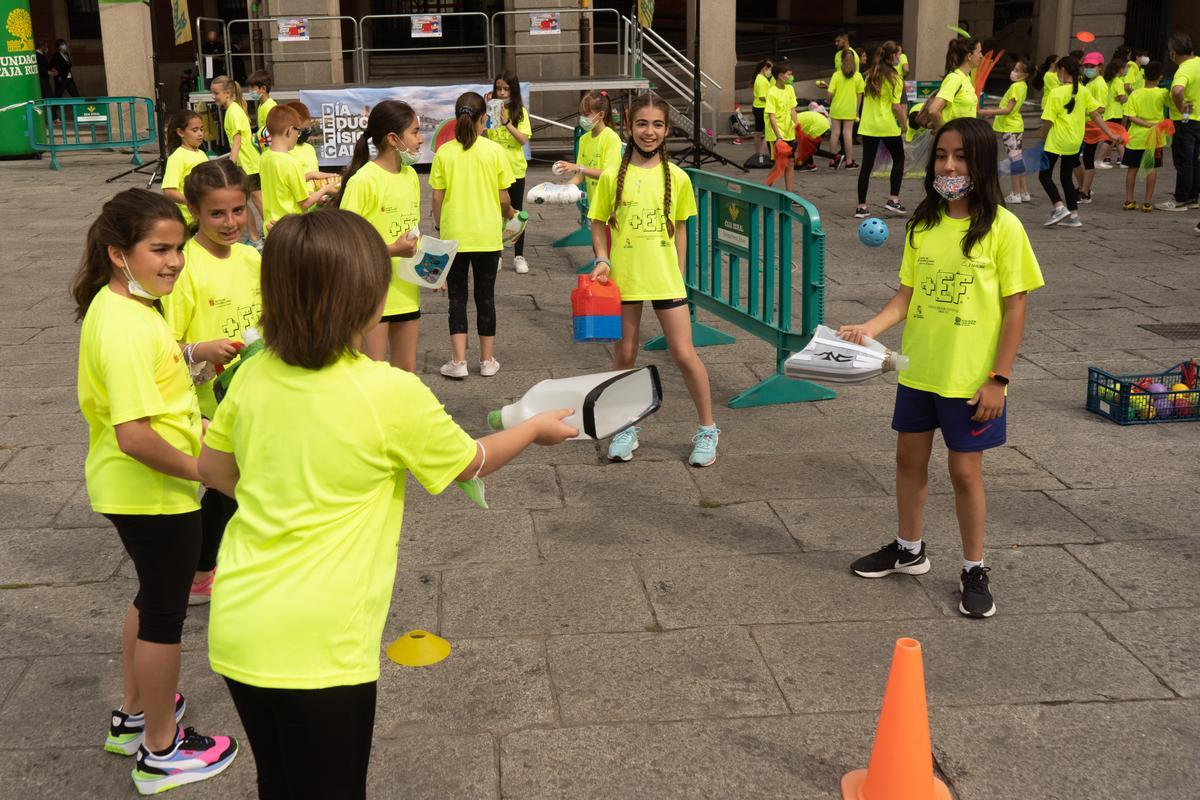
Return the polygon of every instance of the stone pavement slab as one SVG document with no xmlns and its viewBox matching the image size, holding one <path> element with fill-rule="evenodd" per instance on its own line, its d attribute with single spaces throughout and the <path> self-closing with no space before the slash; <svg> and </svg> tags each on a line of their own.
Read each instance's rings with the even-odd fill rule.
<svg viewBox="0 0 1200 800">
<path fill-rule="evenodd" d="M 9 587 L 107 580 L 115 574 L 124 554 L 112 545 L 114 534 L 111 528 L 88 528 L 84 529 L 17 529 L 0 531 L 0 551 L 6 555 L 0 563 L 0 587 Z"/>
<path fill-rule="evenodd" d="M 1200 554 L 1193 539 L 1156 539 L 1087 545 L 1067 545 L 1067 549 L 1134 608 L 1168 608 L 1200 605 Z"/>
<path fill-rule="evenodd" d="M 1184 608 L 1120 613 L 1093 614 L 1093 618 L 1119 642 L 1132 652 L 1172 690 L 1183 697 L 1200 698 L 1200 632 L 1193 609 Z"/>
</svg>

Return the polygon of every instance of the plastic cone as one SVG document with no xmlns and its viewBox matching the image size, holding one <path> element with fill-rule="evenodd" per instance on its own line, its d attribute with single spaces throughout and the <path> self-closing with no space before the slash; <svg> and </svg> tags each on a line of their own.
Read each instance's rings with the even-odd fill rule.
<svg viewBox="0 0 1200 800">
<path fill-rule="evenodd" d="M 387 647 L 386 654 L 392 661 L 403 666 L 416 667 L 431 665 L 439 662 L 447 657 L 451 651 L 451 646 L 445 639 L 423 630 L 413 630 L 398 638 Z"/>
<path fill-rule="evenodd" d="M 897 640 L 868 769 L 851 771 L 843 777 L 841 785 L 843 800 L 952 800 L 946 785 L 934 776 L 920 642 L 910 638 Z"/>
</svg>

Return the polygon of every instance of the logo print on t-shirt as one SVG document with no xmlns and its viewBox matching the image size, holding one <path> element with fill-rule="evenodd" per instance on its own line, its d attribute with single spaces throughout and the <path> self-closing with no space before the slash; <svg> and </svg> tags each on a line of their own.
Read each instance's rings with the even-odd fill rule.
<svg viewBox="0 0 1200 800">
<path fill-rule="evenodd" d="M 969 291 L 969 286 L 974 283 L 974 276 L 955 272 L 938 271 L 935 276 L 926 277 L 921 286 L 922 292 L 940 303 L 961 304 Z"/>
</svg>

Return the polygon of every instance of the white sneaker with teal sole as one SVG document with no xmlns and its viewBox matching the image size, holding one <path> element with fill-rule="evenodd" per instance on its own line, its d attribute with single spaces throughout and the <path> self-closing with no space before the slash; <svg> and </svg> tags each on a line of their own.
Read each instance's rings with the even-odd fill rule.
<svg viewBox="0 0 1200 800">
<path fill-rule="evenodd" d="M 616 434 L 610 442 L 608 450 L 608 460 L 613 461 L 629 462 L 632 458 L 633 452 L 639 447 L 638 436 L 640 427 L 629 427 Z"/>
<path fill-rule="evenodd" d="M 691 465 L 699 467 L 706 467 L 715 463 L 717 456 L 717 447 L 720 431 L 714 424 L 713 426 L 699 426 L 692 440 L 694 445 L 689 461 Z"/>
</svg>

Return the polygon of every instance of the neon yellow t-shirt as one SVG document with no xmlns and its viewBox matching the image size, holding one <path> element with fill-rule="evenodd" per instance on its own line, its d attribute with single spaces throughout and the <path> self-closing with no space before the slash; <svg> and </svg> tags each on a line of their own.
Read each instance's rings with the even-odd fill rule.
<svg viewBox="0 0 1200 800">
<path fill-rule="evenodd" d="M 1125 88 L 1125 78 L 1122 76 L 1115 76 L 1108 84 L 1107 100 L 1104 112 L 1104 116 L 1105 120 L 1118 120 L 1122 118 L 1124 114 L 1123 109 L 1124 104 L 1118 99 L 1121 95 L 1127 95 Z"/>
<path fill-rule="evenodd" d="M 320 171 L 320 168 L 316 151 L 312 144 L 306 142 L 297 144 L 289 151 L 289 155 L 297 161 L 300 165 L 304 174 Z"/>
<path fill-rule="evenodd" d="M 258 174 L 259 170 L 259 164 L 260 154 L 255 145 L 251 131 L 249 118 L 245 110 L 238 103 L 231 103 L 224 111 L 224 131 L 232 149 L 234 135 L 241 134 L 240 147 L 236 163 L 248 175 Z"/>
<path fill-rule="evenodd" d="M 1025 81 L 1017 81 L 1010 84 L 998 105 L 1002 108 L 1012 101 L 1014 105 L 1012 111 L 1007 114 L 999 114 L 994 117 L 993 124 L 993 129 L 998 132 L 1024 132 L 1024 122 L 1021 112 L 1021 108 L 1027 96 L 1027 85 Z"/>
<path fill-rule="evenodd" d="M 797 126 L 800 132 L 811 138 L 819 138 L 829 131 L 831 124 L 829 120 L 825 115 L 815 111 L 808 110 L 797 113 Z"/>
<path fill-rule="evenodd" d="M 1152 88 L 1142 87 L 1132 92 L 1126 105 L 1128 114 L 1152 123 L 1158 123 L 1164 119 L 1166 106 L 1169 102 L 1169 90 L 1162 88 Z M 1164 144 L 1165 138 L 1160 134 L 1155 135 L 1153 129 L 1142 126 L 1131 121 L 1129 125 L 1129 140 L 1126 147 L 1131 150 L 1146 150 L 1150 145 L 1156 149 Z"/>
<path fill-rule="evenodd" d="M 1053 90 L 1061 86 L 1061 82 L 1056 72 L 1052 70 L 1046 72 L 1043 78 L 1043 88 L 1040 103 L 1042 109 L 1044 110 L 1051 94 Z"/>
<path fill-rule="evenodd" d="M 440 219 L 441 238 L 458 240 L 460 252 L 498 252 L 503 248 L 502 231 L 504 224 L 498 193 L 514 183 L 509 160 L 501 146 L 481 135 L 470 149 L 465 150 L 457 140 L 449 141 L 436 152 L 429 176 L 429 188 L 445 191 Z"/>
<path fill-rule="evenodd" d="M 432 495 L 442 492 L 470 463 L 478 452 L 476 442 L 452 420 L 436 397 L 413 375 L 355 353 L 317 371 L 289 365 L 268 349 L 244 363 L 206 434 L 206 446 L 234 456 L 241 475 L 235 492 L 239 508 L 226 529 L 218 559 L 219 585 L 214 585 L 210 615 L 209 656 L 213 671 L 246 684 L 261 687 L 312 689 L 378 680 L 381 638 L 391 601 L 404 506 L 405 474 L 409 471 Z"/>
<path fill-rule="evenodd" d="M 578 146 L 577 163 L 588 168 L 603 171 L 618 167 L 622 158 L 623 146 L 619 135 L 607 126 L 603 131 L 595 135 L 591 132 L 585 134 L 579 139 Z M 598 179 L 585 178 L 585 185 L 590 202 Z"/>
<path fill-rule="evenodd" d="M 1080 85 L 1093 95 L 1092 96 L 1102 110 L 1107 104 L 1109 96 L 1109 87 L 1100 74 L 1096 77 Z"/>
<path fill-rule="evenodd" d="M 1132 60 L 1127 62 L 1127 67 L 1124 81 L 1129 87 L 1130 92 L 1139 88 L 1144 88 L 1145 84 L 1144 74 L 1141 66 L 1135 61 Z"/>
<path fill-rule="evenodd" d="M 903 67 L 909 63 L 909 61 L 906 53 L 901 52 L 895 68 L 897 73 L 903 81 L 904 77 L 904 72 Z"/>
<path fill-rule="evenodd" d="M 839 71 L 834 73 L 829 82 L 829 91 L 832 99 L 829 106 L 830 116 L 836 120 L 858 120 L 858 96 L 864 92 L 865 84 L 862 74 L 858 71 L 848 78 Z"/>
<path fill-rule="evenodd" d="M 1076 94 L 1074 107 L 1069 113 L 1065 108 L 1070 103 L 1073 87 L 1070 83 L 1054 89 L 1042 114 L 1042 119 L 1052 123 L 1044 148 L 1046 152 L 1062 155 L 1073 155 L 1081 150 L 1084 134 L 1086 121 L 1091 112 L 1103 106 L 1086 87 L 1080 85 Z"/>
<path fill-rule="evenodd" d="M 279 104 L 274 99 L 269 97 L 265 100 L 263 100 L 258 103 L 256 112 L 257 124 L 259 130 L 265 129 L 266 124 L 266 120 L 270 111 Z"/>
<path fill-rule="evenodd" d="M 498 128 L 487 129 L 486 133 L 487 137 L 502 147 L 509 161 L 510 169 L 515 181 L 524 178 L 527 173 L 528 165 L 522 145 L 512 135 L 505 125 Z M 520 119 L 516 124 L 517 130 L 528 137 L 532 137 L 532 130 L 528 112 L 523 109 Z"/>
<path fill-rule="evenodd" d="M 1183 86 L 1184 102 L 1191 104 L 1190 119 L 1194 120 L 1200 117 L 1200 57 L 1192 57 L 1178 65 L 1172 83 L 1172 89 L 1177 86 Z M 1173 101 L 1169 102 L 1170 118 L 1178 121 L 1182 119 L 1181 113 Z"/>
<path fill-rule="evenodd" d="M 840 72 L 843 52 L 842 50 L 836 50 L 834 57 L 834 69 L 838 72 Z M 856 50 L 851 47 L 850 52 L 853 58 L 856 72 L 860 70 L 860 58 Z"/>
<path fill-rule="evenodd" d="M 120 296 L 105 286 L 94 298 L 85 315 L 80 336 L 77 389 L 80 408 L 89 426 L 89 446 L 85 469 L 87 489 L 92 508 L 99 513 L 149 515 L 182 514 L 198 509 L 198 483 L 160 473 L 120 451 L 114 426 L 148 417 L 153 431 L 178 450 L 192 457 L 199 455 L 201 422 L 195 389 L 181 350 L 159 311 L 135 299 Z"/>
<path fill-rule="evenodd" d="M 774 82 L 764 74 L 760 73 L 755 76 L 753 87 L 753 99 L 752 108 L 766 108 L 766 98 L 768 90 L 774 86 Z"/>
<path fill-rule="evenodd" d="M 675 242 L 668 232 L 665 223 L 668 217 L 675 222 L 676 231 L 697 213 L 692 185 L 686 173 L 673 164 L 668 164 L 672 182 L 671 209 L 664 209 L 665 183 L 661 164 L 646 169 L 629 163 L 623 184 L 623 189 L 616 215 L 617 227 L 613 230 L 610 254 L 612 279 L 619 288 L 623 300 L 666 300 L 686 298 L 686 290 L 680 268 Z M 612 213 L 615 200 L 618 170 L 608 170 L 601 177 L 588 214 L 591 219 L 607 222 Z"/>
<path fill-rule="evenodd" d="M 194 167 L 208 161 L 208 155 L 202 150 L 191 150 L 181 145 L 175 149 L 167 159 L 162 178 L 162 190 L 172 189 L 183 193 L 185 180 Z M 178 204 L 184 217 L 185 223 L 189 226 L 195 222 L 186 204 Z"/>
<path fill-rule="evenodd" d="M 944 123 L 957 118 L 977 116 L 978 97 L 970 77 L 960 69 L 956 69 L 945 76 L 938 91 L 935 96 L 944 100 L 945 104 L 941 112 Z"/>
<path fill-rule="evenodd" d="M 884 80 L 880 88 L 878 96 L 864 91 L 861 119 L 859 130 L 860 135 L 879 137 L 899 136 L 901 131 L 893 106 L 903 102 L 903 81 L 897 78 L 891 81 Z"/>
<path fill-rule="evenodd" d="M 263 207 L 265 223 L 270 225 L 287 215 L 304 213 L 299 204 L 311 194 L 300 163 L 288 153 L 269 150 L 262 155 L 260 167 Z"/>
<path fill-rule="evenodd" d="M 262 310 L 260 282 L 261 257 L 255 248 L 238 243 L 231 246 L 228 259 L 220 259 L 209 252 L 193 237 L 184 245 L 185 266 L 171 294 L 162 299 L 164 314 L 176 341 L 192 343 L 223 339 L 240 340 L 247 326 L 258 328 Z M 216 399 L 211 381 L 196 389 L 202 415 L 210 420 L 216 412 Z"/>
<path fill-rule="evenodd" d="M 763 111 L 766 116 L 764 139 L 769 143 L 773 143 L 778 138 L 769 118 L 773 116 L 783 141 L 793 141 L 795 137 L 795 120 L 796 96 L 790 86 L 779 87 L 774 85 L 767 93 L 767 104 Z"/>
<path fill-rule="evenodd" d="M 974 247 L 969 258 L 963 256 L 961 243 L 971 219 L 954 219 L 943 215 L 932 229 L 916 232 L 912 245 L 907 238 L 899 277 L 902 284 L 914 288 L 903 333 L 902 353 L 910 357 L 910 368 L 899 373 L 900 384 L 951 398 L 970 398 L 986 379 L 994 365 L 1003 319 L 1003 298 L 1022 292 L 1032 291 L 1044 285 L 1040 268 L 1021 222 L 1015 215 L 1001 206 L 988 234 Z"/>
<path fill-rule="evenodd" d="M 919 133 L 925 132 L 925 129 L 921 128 L 916 128 L 911 125 L 910 124 L 904 136 L 906 142 L 912 142 Z M 913 114 L 921 111 L 926 103 L 922 102 L 914 105 L 909 109 L 909 115 L 911 119 Z"/>
<path fill-rule="evenodd" d="M 389 246 L 402 236 L 418 226 L 420 219 L 420 186 L 416 171 L 411 167 L 401 167 L 400 173 L 392 173 L 372 161 L 365 164 L 347 181 L 340 208 L 360 215 L 374 227 Z M 384 312 L 385 316 L 409 313 L 420 310 L 420 287 L 398 277 L 396 270 L 403 259 L 392 257 L 393 274 L 388 289 Z"/>
</svg>

